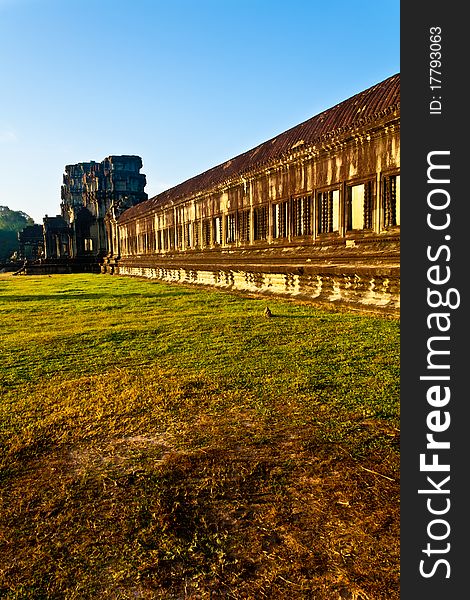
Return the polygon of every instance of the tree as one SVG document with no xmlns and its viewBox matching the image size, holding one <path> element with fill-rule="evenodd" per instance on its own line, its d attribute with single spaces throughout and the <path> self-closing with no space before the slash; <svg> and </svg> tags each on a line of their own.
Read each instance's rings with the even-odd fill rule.
<svg viewBox="0 0 470 600">
<path fill-rule="evenodd" d="M 21 211 L 14 211 L 5 206 L 0 206 L 0 261 L 2 262 L 7 261 L 10 257 L 18 248 L 18 232 L 20 231 L 29 225 L 34 225 L 34 220 L 28 215 Z"/>
<path fill-rule="evenodd" d="M 14 211 L 5 206 L 0 206 L 0 230 L 13 231 L 17 232 L 22 230 L 26 226 L 34 224 L 34 221 L 30 216 L 25 213 L 21 211 Z"/>
</svg>

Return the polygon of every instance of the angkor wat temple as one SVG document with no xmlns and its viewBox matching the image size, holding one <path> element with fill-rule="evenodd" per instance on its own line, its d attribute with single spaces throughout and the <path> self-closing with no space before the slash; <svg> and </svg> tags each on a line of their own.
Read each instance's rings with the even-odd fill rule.
<svg viewBox="0 0 470 600">
<path fill-rule="evenodd" d="M 147 199 L 147 195 L 144 191 L 147 177 L 139 172 L 142 167 L 142 159 L 138 156 L 110 156 L 99 162 L 91 161 L 66 166 L 61 193 L 61 214 L 54 217 L 45 217 L 43 223 L 44 247 L 44 264 L 81 267 L 87 270 L 99 270 L 99 264 L 110 251 L 111 231 L 109 227 L 110 218 L 130 207 Z"/>
<path fill-rule="evenodd" d="M 90 162 L 66 166 L 62 191 L 61 216 L 44 218 L 44 257 L 41 265 L 32 265 L 28 272 L 64 269 L 98 270 L 104 273 L 139 276 L 267 294 L 284 295 L 356 308 L 380 310 L 391 313 L 399 312 L 400 232 L 400 78 L 397 74 L 244 153 L 147 200 L 141 157 L 135 156 L 110 156 L 100 163 Z"/>
</svg>

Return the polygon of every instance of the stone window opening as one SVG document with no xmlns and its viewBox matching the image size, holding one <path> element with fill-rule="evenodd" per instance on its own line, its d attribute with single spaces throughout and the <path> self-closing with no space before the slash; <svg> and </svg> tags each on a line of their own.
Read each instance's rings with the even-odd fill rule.
<svg viewBox="0 0 470 600">
<path fill-rule="evenodd" d="M 170 251 L 171 250 L 175 249 L 175 241 L 176 243 L 175 236 L 175 227 L 170 227 L 168 231 L 169 247 Z"/>
<path fill-rule="evenodd" d="M 253 222 L 254 230 L 254 240 L 266 240 L 268 232 L 268 207 L 265 205 L 254 209 L 254 224 Z"/>
<path fill-rule="evenodd" d="M 213 238 L 214 244 L 219 245 L 223 244 L 222 243 L 222 216 L 218 216 L 213 218 Z"/>
<path fill-rule="evenodd" d="M 339 190 L 331 190 L 327 191 L 322 191 L 317 193 L 317 230 L 319 234 L 331 233 L 339 230 Z"/>
<path fill-rule="evenodd" d="M 382 180 L 382 200 L 383 222 L 384 227 L 386 228 L 400 225 L 400 175 L 391 175 L 389 176 L 384 176 Z"/>
<path fill-rule="evenodd" d="M 373 210 L 374 206 L 373 199 L 373 181 L 369 181 L 356 185 L 346 187 L 346 230 L 360 230 L 373 228 Z"/>
<path fill-rule="evenodd" d="M 175 248 L 178 249 L 182 249 L 183 245 L 183 226 L 179 223 L 175 228 L 175 237 L 176 235 L 175 242 Z"/>
<path fill-rule="evenodd" d="M 200 245 L 200 224 L 199 220 L 195 220 L 193 224 L 194 240 L 194 247 L 199 249 Z"/>
<path fill-rule="evenodd" d="M 183 227 L 184 245 L 185 248 L 191 248 L 191 226 L 190 222 L 186 222 Z"/>
<path fill-rule="evenodd" d="M 202 241 L 204 246 L 210 246 L 211 244 L 211 220 L 209 219 L 204 219 L 202 223 Z"/>
<path fill-rule="evenodd" d="M 292 202 L 292 212 L 293 232 L 293 236 L 300 236 L 309 235 L 311 232 L 311 196 L 299 198 L 294 198 Z"/>
<path fill-rule="evenodd" d="M 226 215 L 226 243 L 234 243 L 236 240 L 236 222 L 235 213 Z"/>
<path fill-rule="evenodd" d="M 286 201 L 273 205 L 272 214 L 273 212 L 273 238 L 288 238 L 288 203 L 289 202 Z"/>
<path fill-rule="evenodd" d="M 244 210 L 239 213 L 238 224 L 238 235 L 239 241 L 244 242 L 250 242 L 250 210 Z"/>
<path fill-rule="evenodd" d="M 169 231 L 168 229 L 164 229 L 162 233 L 164 235 L 162 236 L 163 242 L 162 248 L 165 252 L 166 251 L 169 249 Z"/>
</svg>

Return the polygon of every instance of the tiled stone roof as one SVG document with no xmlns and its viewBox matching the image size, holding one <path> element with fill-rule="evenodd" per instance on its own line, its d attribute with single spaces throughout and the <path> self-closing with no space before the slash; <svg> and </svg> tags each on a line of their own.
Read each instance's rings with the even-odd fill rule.
<svg viewBox="0 0 470 600">
<path fill-rule="evenodd" d="M 400 107 L 400 75 L 396 74 L 361 92 L 265 142 L 250 150 L 181 183 L 151 198 L 132 207 L 123 213 L 120 219 L 124 221 L 149 212 L 166 203 L 212 188 L 246 172 L 280 158 L 294 150 L 324 142 L 374 121 Z"/>
</svg>

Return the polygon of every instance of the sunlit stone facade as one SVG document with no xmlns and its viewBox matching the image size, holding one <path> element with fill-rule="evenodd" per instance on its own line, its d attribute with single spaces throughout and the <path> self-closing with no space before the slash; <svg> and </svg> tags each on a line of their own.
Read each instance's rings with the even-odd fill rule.
<svg viewBox="0 0 470 600">
<path fill-rule="evenodd" d="M 257 293 L 292 296 L 361 309 L 377 309 L 396 314 L 399 308 L 400 186 L 400 120 L 399 75 L 393 76 L 247 152 L 126 210 L 107 213 L 107 254 L 101 267 L 104 272 L 150 277 L 164 280 L 215 286 Z"/>
</svg>

